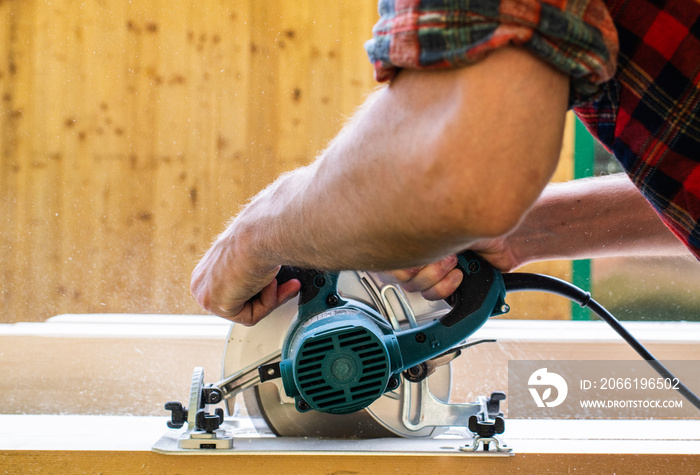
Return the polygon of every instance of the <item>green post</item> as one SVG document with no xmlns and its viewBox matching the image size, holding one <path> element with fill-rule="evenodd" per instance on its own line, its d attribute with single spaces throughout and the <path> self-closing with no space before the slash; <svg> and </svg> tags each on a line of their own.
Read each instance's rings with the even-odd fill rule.
<svg viewBox="0 0 700 475">
<path fill-rule="evenodd" d="M 575 124 L 574 143 L 574 179 L 593 176 L 594 172 L 594 139 L 577 117 Z M 585 260 L 574 260 L 572 263 L 572 283 L 582 289 L 590 292 L 591 288 L 591 261 L 587 259 Z M 590 311 L 577 304 L 572 302 L 572 320 L 590 320 L 591 316 Z"/>
</svg>

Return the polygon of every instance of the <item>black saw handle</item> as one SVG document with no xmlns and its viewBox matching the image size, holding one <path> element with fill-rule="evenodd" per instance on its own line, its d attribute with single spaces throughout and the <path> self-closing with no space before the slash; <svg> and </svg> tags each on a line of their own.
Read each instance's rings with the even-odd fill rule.
<svg viewBox="0 0 700 475">
<path fill-rule="evenodd" d="M 421 326 L 397 332 L 396 335 L 401 353 L 403 369 L 407 369 L 445 352 L 470 336 L 484 324 L 490 317 L 507 312 L 508 308 L 505 304 L 505 289 L 501 273 L 473 251 L 467 251 L 458 255 L 458 267 L 464 274 L 461 284 L 447 301 L 453 306 L 450 311 L 438 319 Z"/>
<path fill-rule="evenodd" d="M 316 270 L 303 269 L 291 266 L 282 265 L 275 279 L 279 285 L 293 279 L 298 279 L 301 283 L 301 287 L 299 297 L 299 305 L 303 305 L 311 301 L 319 294 L 320 288 L 324 286 L 327 278 L 325 272 Z M 260 292 L 253 297 L 249 300 L 254 300 L 260 298 Z"/>
<path fill-rule="evenodd" d="M 495 292 L 501 296 L 500 301 L 502 302 L 505 293 L 501 273 L 476 252 L 472 251 L 465 251 L 458 255 L 458 262 L 456 268 L 463 272 L 463 280 L 453 294 L 445 300 L 453 309 L 438 319 L 444 326 L 451 327 L 478 311 L 486 299 Z"/>
</svg>

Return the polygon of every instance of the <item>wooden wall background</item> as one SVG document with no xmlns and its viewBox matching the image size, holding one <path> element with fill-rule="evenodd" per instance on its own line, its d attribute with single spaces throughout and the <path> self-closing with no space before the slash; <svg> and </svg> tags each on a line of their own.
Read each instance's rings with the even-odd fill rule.
<svg viewBox="0 0 700 475">
<path fill-rule="evenodd" d="M 188 291 L 191 268 L 239 206 L 281 172 L 309 163 L 375 85 L 363 46 L 376 19 L 376 0 L 331 3 L 325 0 L 84 0 L 0 0 L 0 322 L 41 321 L 56 314 L 90 312 L 199 313 Z M 555 317 L 565 315 L 567 306 L 556 303 Z M 566 264 L 557 264 L 552 273 L 567 273 Z"/>
</svg>

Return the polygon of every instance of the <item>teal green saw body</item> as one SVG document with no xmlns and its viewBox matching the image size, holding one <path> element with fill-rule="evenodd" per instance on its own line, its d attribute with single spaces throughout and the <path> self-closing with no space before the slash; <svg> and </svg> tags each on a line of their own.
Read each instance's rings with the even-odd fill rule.
<svg viewBox="0 0 700 475">
<path fill-rule="evenodd" d="M 337 293 L 338 273 L 315 273 L 307 282 L 316 287 L 302 294 L 297 317 L 291 326 L 283 346 L 280 373 L 286 395 L 295 398 L 297 410 L 305 412 L 311 409 L 332 414 L 348 414 L 365 408 L 388 391 L 398 387 L 402 372 L 449 350 L 475 332 L 492 316 L 504 313 L 508 309 L 504 302 L 505 290 L 501 273 L 474 253 L 459 255 L 459 266 L 464 274 L 463 282 L 453 296 L 454 308 L 445 315 L 425 325 L 403 331 L 395 331 L 376 310 L 360 302 L 343 300 Z"/>
</svg>

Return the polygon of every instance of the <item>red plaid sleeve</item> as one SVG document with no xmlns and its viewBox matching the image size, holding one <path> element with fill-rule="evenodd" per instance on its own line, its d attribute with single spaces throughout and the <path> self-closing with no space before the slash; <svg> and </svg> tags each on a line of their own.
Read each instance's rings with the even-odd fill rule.
<svg viewBox="0 0 700 475">
<path fill-rule="evenodd" d="M 431 69 L 458 67 L 476 62 L 491 50 L 508 45 L 519 45 L 531 51 L 572 78 L 572 104 L 587 102 L 599 93 L 600 85 L 612 77 L 615 70 L 618 47 L 616 31 L 609 14 L 602 0 L 379 0 L 380 19 L 373 29 L 373 38 L 364 45 L 375 68 L 375 76 L 378 81 L 390 80 L 400 68 Z"/>
<path fill-rule="evenodd" d="M 696 0 L 634 0 L 606 0 L 618 31 L 620 50 L 615 80 L 607 84 L 599 100 L 574 109 L 595 136 L 611 150 L 632 180 L 657 211 L 669 228 L 700 258 L 700 3 Z"/>
</svg>

